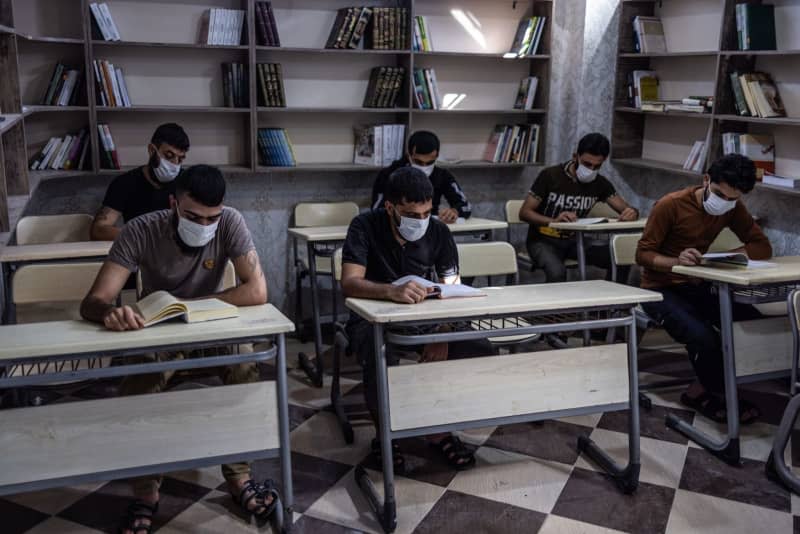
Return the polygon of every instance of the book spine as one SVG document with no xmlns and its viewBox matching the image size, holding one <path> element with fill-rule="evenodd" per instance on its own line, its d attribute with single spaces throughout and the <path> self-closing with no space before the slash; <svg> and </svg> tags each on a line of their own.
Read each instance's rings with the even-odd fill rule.
<svg viewBox="0 0 800 534">
<path fill-rule="evenodd" d="M 280 63 L 274 64 L 274 68 L 276 76 L 276 82 L 278 93 L 278 107 L 287 107 L 286 101 L 284 85 L 283 77 L 282 72 L 282 67 Z"/>
<path fill-rule="evenodd" d="M 57 82 L 60 77 L 60 72 L 63 68 L 63 66 L 60 62 L 55 65 L 52 75 L 46 91 L 41 101 L 41 105 L 51 105 Z"/>
<path fill-rule="evenodd" d="M 269 24 L 268 28 L 271 34 L 271 46 L 280 47 L 281 45 L 279 36 L 279 32 L 271 2 L 265 2 L 265 8 Z"/>
<path fill-rule="evenodd" d="M 348 48 L 349 43 L 352 38 L 362 10 L 361 8 L 352 8 L 352 15 L 348 19 L 348 24 L 346 29 L 344 33 L 342 41 L 338 44 L 337 48 Z"/>
<path fill-rule="evenodd" d="M 110 154 L 110 158 L 113 164 L 113 169 L 120 169 L 121 167 L 116 149 L 111 132 L 107 124 L 103 124 L 103 131 L 108 143 L 108 149 Z"/>
<path fill-rule="evenodd" d="M 111 40 L 107 30 L 101 13 L 100 8 L 97 3 L 90 3 L 89 7 L 95 24 L 100 32 L 102 39 L 107 41 Z"/>
<path fill-rule="evenodd" d="M 264 15 L 263 6 L 262 2 L 255 2 L 255 15 L 257 35 L 256 33 L 257 43 L 260 46 L 269 46 L 269 35 L 267 27 L 267 22 Z"/>
<path fill-rule="evenodd" d="M 369 80 L 362 107 L 371 107 L 370 105 L 372 98 L 372 94 L 375 90 L 377 82 L 377 78 L 380 67 L 374 67 L 371 71 Z"/>
<path fill-rule="evenodd" d="M 365 33 L 368 23 L 371 18 L 373 10 L 369 7 L 363 7 L 352 36 L 348 44 L 348 48 L 353 49 L 357 49 Z"/>
</svg>

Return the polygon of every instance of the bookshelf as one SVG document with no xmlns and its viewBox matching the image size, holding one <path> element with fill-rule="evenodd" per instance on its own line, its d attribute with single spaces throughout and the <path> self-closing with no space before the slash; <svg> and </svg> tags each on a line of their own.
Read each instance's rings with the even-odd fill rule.
<svg viewBox="0 0 800 534">
<path fill-rule="evenodd" d="M 349 0 L 272 0 L 282 47 L 269 47 L 256 44 L 255 0 L 105 0 L 123 40 L 106 41 L 93 38 L 90 0 L 0 0 L 0 75 L 11 82 L 0 87 L 0 111 L 18 116 L 13 125 L 2 125 L 4 175 L 0 195 L 0 230 L 8 230 L 6 196 L 28 193 L 30 183 L 58 176 L 122 172 L 146 161 L 145 145 L 157 124 L 176 121 L 186 128 L 192 143 L 187 163 L 211 163 L 233 173 L 375 172 L 379 167 L 353 164 L 353 127 L 365 124 L 404 124 L 407 133 L 424 128 L 435 130 L 442 140 L 441 165 L 455 169 L 506 169 L 513 172 L 542 163 L 489 163 L 480 159 L 496 124 L 540 123 L 539 160 L 543 159 L 548 109 L 553 0 L 486 1 L 461 0 L 453 4 L 432 0 L 377 0 L 363 4 Z M 323 48 L 338 9 L 358 5 L 407 8 L 410 16 L 425 15 L 435 51 L 348 49 Z M 249 106 L 240 108 L 223 107 L 222 62 L 243 62 L 253 74 L 257 63 L 273 62 L 282 64 L 287 108 L 258 107 L 255 75 L 250 77 Z M 91 132 L 91 162 L 87 171 L 27 171 L 28 162 L 51 138 L 76 131 L 87 125 Z M 241 45 L 199 45 L 200 20 L 209 8 L 243 9 L 247 12 Z M 64 107 L 39 105 L 58 61 L 83 68 L 86 100 Z M 395 108 L 362 108 L 371 68 L 378 66 L 404 66 L 406 79 Z M 102 58 L 122 68 L 133 105 L 127 108 L 96 105 L 92 61 Z M 266 127 L 287 128 L 299 164 L 295 167 L 271 167 L 260 164 L 256 130 Z M 435 68 L 441 93 L 461 102 L 452 109 L 434 110 L 413 109 L 413 87 L 408 75 L 414 67 Z M 537 56 L 505 58 L 521 18 L 535 15 L 548 17 Z M 123 170 L 101 169 L 96 124 L 109 124 Z M 513 105 L 520 79 L 536 75 L 540 82 L 533 110 L 515 110 Z"/>
<path fill-rule="evenodd" d="M 615 86 L 615 105 L 612 129 L 612 162 L 626 167 L 661 171 L 697 180 L 702 174 L 682 169 L 682 165 L 694 141 L 704 140 L 710 144 L 704 168 L 723 154 L 721 136 L 723 132 L 766 133 L 774 136 L 776 148 L 776 173 L 783 176 L 800 176 L 800 143 L 798 137 L 800 122 L 800 29 L 800 2 L 793 0 L 765 2 L 775 5 L 777 50 L 757 51 L 738 51 L 735 5 L 746 0 L 679 0 L 663 3 L 656 0 L 623 0 L 620 4 L 621 11 Z M 743 72 L 761 70 L 770 73 L 784 101 L 788 117 L 768 118 L 740 116 L 736 114 L 729 74 L 736 70 Z M 628 72 L 640 69 L 658 71 L 661 99 L 679 99 L 690 95 L 714 95 L 714 107 L 711 113 L 647 112 L 631 107 L 627 101 Z M 663 23 L 668 53 L 642 54 L 634 51 L 632 21 L 636 15 L 660 17 Z M 798 191 L 759 183 L 756 189 L 775 194 L 800 196 Z M 761 0 L 747 0 L 747 3 L 759 4 Z"/>
</svg>

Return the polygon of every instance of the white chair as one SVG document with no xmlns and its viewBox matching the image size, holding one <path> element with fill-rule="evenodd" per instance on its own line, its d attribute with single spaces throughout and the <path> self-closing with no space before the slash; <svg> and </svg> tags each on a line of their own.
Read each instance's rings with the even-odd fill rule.
<svg viewBox="0 0 800 534">
<path fill-rule="evenodd" d="M 523 200 L 508 200 L 505 205 L 506 222 L 508 223 L 507 232 L 507 241 L 512 244 L 512 227 L 521 225 L 528 226 L 528 224 L 519 218 L 519 212 L 524 202 Z M 529 254 L 526 249 L 523 242 L 523 250 L 516 252 L 517 261 L 520 266 L 533 271 L 533 264 Z M 565 266 L 569 269 L 575 269 L 578 265 L 577 261 L 572 259 L 566 259 Z"/>
<path fill-rule="evenodd" d="M 90 241 L 90 229 L 93 219 L 92 215 L 84 214 L 66 214 L 64 215 L 34 216 L 27 216 L 20 219 L 16 227 L 16 242 L 20 245 L 42 244 L 68 242 Z"/>
</svg>

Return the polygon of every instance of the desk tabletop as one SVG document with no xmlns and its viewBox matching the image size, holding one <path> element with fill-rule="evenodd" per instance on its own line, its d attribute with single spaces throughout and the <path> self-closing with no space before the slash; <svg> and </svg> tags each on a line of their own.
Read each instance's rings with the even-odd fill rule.
<svg viewBox="0 0 800 534">
<path fill-rule="evenodd" d="M 348 226 L 326 226 L 322 227 L 294 227 L 288 229 L 289 233 L 293 236 L 305 241 L 310 242 L 344 241 L 347 234 Z M 478 232 L 502 229 L 506 229 L 508 226 L 507 222 L 498 220 L 473 217 L 460 223 L 447 224 L 447 226 L 453 234 L 473 232 Z"/>
<path fill-rule="evenodd" d="M 346 306 L 360 316 L 372 323 L 392 323 L 473 317 L 481 315 L 523 315 L 538 312 L 557 312 L 595 307 L 635 305 L 644 302 L 662 301 L 660 293 L 605 281 L 576 282 L 481 288 L 488 295 L 484 297 L 442 299 L 429 299 L 417 305 L 399 304 L 387 301 L 352 298 L 346 299 Z"/>
<path fill-rule="evenodd" d="M 86 241 L 84 242 L 75 242 L 29 245 L 6 245 L 0 252 L 0 262 L 4 263 L 13 262 L 42 261 L 68 259 L 77 259 L 107 256 L 113 241 Z"/>
<path fill-rule="evenodd" d="M 189 324 L 181 322 L 167 322 L 137 331 L 115 332 L 107 330 L 101 325 L 85 321 L 59 321 L 0 326 L 0 361 L 29 358 L 118 351 L 142 348 L 150 348 L 201 342 L 214 342 L 219 341 L 221 345 L 230 340 L 290 332 L 294 330 L 294 324 L 270 304 L 239 308 L 240 317 Z"/>
<path fill-rule="evenodd" d="M 621 222 L 616 219 L 609 219 L 608 222 L 603 223 L 587 224 L 563 222 L 554 222 L 549 224 L 549 227 L 560 230 L 571 231 L 594 232 L 611 232 L 621 230 L 641 230 L 645 228 L 647 219 L 639 219 L 635 221 L 629 221 Z"/>
<path fill-rule="evenodd" d="M 768 261 L 778 266 L 770 268 L 746 269 L 731 267 L 690 266 L 676 266 L 672 268 L 673 272 L 679 274 L 711 281 L 723 282 L 743 286 L 753 286 L 765 284 L 788 282 L 800 282 L 800 256 L 786 256 L 772 259 Z"/>
</svg>

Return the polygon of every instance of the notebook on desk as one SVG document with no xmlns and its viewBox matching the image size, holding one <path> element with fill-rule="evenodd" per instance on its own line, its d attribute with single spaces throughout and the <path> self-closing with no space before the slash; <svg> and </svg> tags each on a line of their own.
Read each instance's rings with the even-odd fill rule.
<svg viewBox="0 0 800 534">
<path fill-rule="evenodd" d="M 238 308 L 215 298 L 188 301 L 179 299 L 164 291 L 156 291 L 137 302 L 134 306 L 144 320 L 146 327 L 171 319 L 181 317 L 186 323 L 193 323 L 238 317 Z"/>
<path fill-rule="evenodd" d="M 766 261 L 750 260 L 744 253 L 707 253 L 702 256 L 702 264 L 706 266 L 719 267 L 731 267 L 745 269 L 755 269 L 777 267 L 775 263 Z"/>
<path fill-rule="evenodd" d="M 433 289 L 426 298 L 441 298 L 439 299 L 485 296 L 485 293 L 480 290 L 464 284 L 438 284 L 415 275 L 408 275 L 395 280 L 392 284 L 397 286 L 405 284 L 409 282 L 414 282 L 423 287 Z"/>
</svg>

